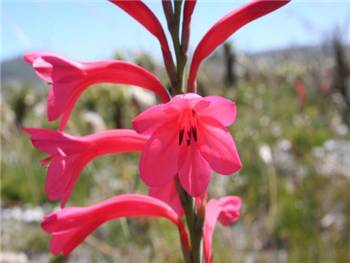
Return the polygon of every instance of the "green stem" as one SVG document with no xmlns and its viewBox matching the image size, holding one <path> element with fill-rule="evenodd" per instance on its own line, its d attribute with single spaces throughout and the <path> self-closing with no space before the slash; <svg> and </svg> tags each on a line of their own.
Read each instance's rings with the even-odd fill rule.
<svg viewBox="0 0 350 263">
<path fill-rule="evenodd" d="M 182 206 L 184 210 L 188 229 L 189 230 L 191 245 L 192 263 L 201 263 L 202 261 L 201 245 L 202 241 L 203 226 L 204 220 L 204 215 L 198 214 L 195 208 L 194 204 L 194 200 L 182 187 L 177 176 L 175 182 L 177 191 L 179 195 Z"/>
<path fill-rule="evenodd" d="M 184 71 L 187 60 L 186 54 L 183 51 L 181 47 L 180 39 L 179 34 L 180 36 L 180 24 L 181 12 L 181 8 L 183 1 L 181 0 L 175 0 L 174 3 L 174 15 L 171 19 L 167 19 L 168 23 L 168 27 L 171 35 L 175 53 L 176 58 L 177 74 L 177 87 L 173 87 L 175 91 L 176 95 L 177 94 L 183 93 L 183 79 Z"/>
<path fill-rule="evenodd" d="M 180 233 L 181 246 L 184 259 L 184 262 L 187 263 L 192 263 L 192 257 L 188 238 L 188 234 L 185 227 L 181 221 L 179 225 L 178 224 L 179 235 Z"/>
<path fill-rule="evenodd" d="M 192 239 L 192 245 L 193 261 L 194 263 L 198 263 L 202 262 L 202 252 L 201 254 L 202 248 L 202 240 L 203 228 L 203 224 L 204 220 L 197 216 L 195 218 L 194 231 Z"/>
<path fill-rule="evenodd" d="M 180 41 L 180 18 L 181 12 L 182 0 L 175 0 L 174 6 L 175 12 L 174 10 L 175 22 L 175 33 L 174 46 L 176 54 L 177 62 L 177 72 L 178 88 L 180 93 L 183 92 L 183 78 L 185 66 L 187 59 L 187 58 L 182 49 Z"/>
</svg>

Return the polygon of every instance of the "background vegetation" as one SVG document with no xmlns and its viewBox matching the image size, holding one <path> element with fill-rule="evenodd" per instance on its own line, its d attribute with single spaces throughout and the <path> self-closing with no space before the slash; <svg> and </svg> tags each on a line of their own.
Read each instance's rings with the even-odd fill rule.
<svg viewBox="0 0 350 263">
<path fill-rule="evenodd" d="M 244 203 L 240 222 L 230 227 L 217 226 L 214 245 L 214 258 L 219 262 L 350 262 L 350 117 L 349 48 L 343 45 L 338 37 L 321 47 L 290 49 L 251 55 L 236 53 L 231 42 L 214 54 L 201 69 L 199 88 L 201 95 L 222 95 L 235 101 L 238 106 L 238 119 L 230 129 L 236 141 L 244 166 L 239 173 L 229 177 L 214 175 L 210 188 L 210 196 L 215 198 L 228 194 L 240 195 Z M 29 139 L 21 132 L 20 127 L 56 127 L 58 123 L 47 123 L 45 109 L 47 86 L 36 80 L 29 67 L 19 60 L 2 63 L 1 126 L 2 153 L 1 168 L 2 251 L 22 262 L 181 262 L 181 254 L 176 229 L 164 220 L 144 219 L 118 220 L 104 225 L 91 236 L 68 258 L 54 257 L 48 253 L 49 236 L 39 226 L 41 216 L 58 207 L 58 203 L 48 201 L 44 192 L 46 170 L 38 164 L 44 155 L 33 149 Z M 154 97 L 137 89 L 112 85 L 97 85 L 83 94 L 68 125 L 67 132 L 77 135 L 87 134 L 108 128 L 131 127 L 131 119 L 141 111 L 156 102 Z M 79 180 L 68 205 L 74 206 L 91 204 L 121 193 L 133 192 L 146 193 L 146 189 L 138 175 L 138 154 L 115 154 L 97 159 L 88 165 Z M 152 70 L 166 82 L 165 75 L 160 65 L 147 54 L 120 54 L 116 56 L 132 60 Z"/>
</svg>

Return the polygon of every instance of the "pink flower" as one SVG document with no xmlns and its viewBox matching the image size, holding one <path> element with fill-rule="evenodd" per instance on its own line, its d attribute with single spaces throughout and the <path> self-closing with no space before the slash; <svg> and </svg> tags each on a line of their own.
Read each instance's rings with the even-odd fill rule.
<svg viewBox="0 0 350 263">
<path fill-rule="evenodd" d="M 62 253 L 65 257 L 74 249 L 92 232 L 100 225 L 108 221 L 124 217 L 140 217 L 149 216 L 166 218 L 175 224 L 178 228 L 182 245 L 186 250 L 189 247 L 187 233 L 178 215 L 173 209 L 163 202 L 157 199 L 147 196 L 136 194 L 127 194 L 114 197 L 89 207 L 80 207 L 66 208 L 53 213 L 43 219 L 42 226 L 44 230 L 52 234 L 50 245 L 51 252 L 55 255 Z"/>
<path fill-rule="evenodd" d="M 227 196 L 217 200 L 212 198 L 208 203 L 206 207 L 206 212 L 204 224 L 203 235 L 203 246 L 205 261 L 207 263 L 213 263 L 212 248 L 212 240 L 215 226 L 218 219 L 224 226 L 229 225 L 234 223 L 239 220 L 240 216 L 241 201 L 240 197 L 236 196 Z"/>
<path fill-rule="evenodd" d="M 140 174 L 145 183 L 151 187 L 159 187 L 170 183 L 176 175 L 179 175 L 180 182 L 186 191 L 193 196 L 199 196 L 205 193 L 211 176 L 211 169 L 226 176 L 240 170 L 241 164 L 232 136 L 226 128 L 235 121 L 236 113 L 236 106 L 232 101 L 218 96 L 201 97 L 195 94 L 176 95 L 169 103 L 154 106 L 139 115 L 132 121 L 136 131 L 145 135 L 151 135 L 145 146 L 140 159 Z"/>
<path fill-rule="evenodd" d="M 239 8 L 232 11 L 215 23 L 201 39 L 194 52 L 190 68 L 188 82 L 188 92 L 192 92 L 195 91 L 196 83 L 196 79 L 199 67 L 202 61 L 206 58 L 219 46 L 240 28 L 252 21 L 277 9 L 288 3 L 291 0 L 254 0 Z"/>
<path fill-rule="evenodd" d="M 46 181 L 46 192 L 50 200 L 61 200 L 61 206 L 64 207 L 81 172 L 88 162 L 101 155 L 120 152 L 138 152 L 142 150 L 147 139 L 147 137 L 138 134 L 134 131 L 125 129 L 105 131 L 90 135 L 79 137 L 71 136 L 62 132 L 53 131 L 48 129 L 25 128 L 24 131 L 30 135 L 33 145 L 38 149 L 48 154 L 50 156 L 42 161 L 43 164 L 49 164 Z"/>
<path fill-rule="evenodd" d="M 74 106 L 81 93 L 93 84 L 105 82 L 120 84 L 136 85 L 154 92 L 158 95 L 163 102 L 169 101 L 169 95 L 166 89 L 155 75 L 141 67 L 128 62 L 111 60 L 107 61 L 87 62 L 80 63 L 68 59 L 59 55 L 51 53 L 45 53 L 35 52 L 24 55 L 25 60 L 32 65 L 36 73 L 39 77 L 52 85 L 52 89 L 49 91 L 47 106 L 48 119 L 51 121 L 62 117 L 60 124 L 60 130 L 63 130 Z"/>
</svg>

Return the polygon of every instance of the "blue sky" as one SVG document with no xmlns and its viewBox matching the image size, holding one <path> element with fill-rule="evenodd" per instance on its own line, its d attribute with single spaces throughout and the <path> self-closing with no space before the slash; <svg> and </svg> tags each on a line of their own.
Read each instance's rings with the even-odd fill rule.
<svg viewBox="0 0 350 263">
<path fill-rule="evenodd" d="M 155 57 L 160 58 L 160 52 L 157 40 L 140 25 L 122 11 L 107 1 L 59 0 L 34 1 L 26 0 L 0 0 L 2 9 L 1 22 L 1 60 L 8 59 L 22 54 L 28 51 L 43 50 L 56 52 L 77 60 L 86 61 L 90 60 L 111 58 L 116 51 L 133 52 L 144 51 L 151 52 Z M 253 52 L 293 46 L 317 44 L 330 37 L 332 28 L 338 25 L 347 33 L 344 37 L 350 44 L 350 1 L 299 1 L 295 0 L 284 7 L 273 13 L 253 22 L 235 34 L 231 39 L 238 50 Z M 246 1 L 199 1 L 192 18 L 192 33 L 190 45 L 192 51 L 200 39 L 213 23 L 231 10 L 241 5 Z M 146 2 L 165 26 L 165 21 L 160 1 L 148 1 Z"/>
</svg>

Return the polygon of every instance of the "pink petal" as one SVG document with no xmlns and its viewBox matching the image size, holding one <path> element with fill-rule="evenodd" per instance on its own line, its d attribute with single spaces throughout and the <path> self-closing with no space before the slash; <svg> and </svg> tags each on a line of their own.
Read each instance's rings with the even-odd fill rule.
<svg viewBox="0 0 350 263">
<path fill-rule="evenodd" d="M 234 122 L 236 118 L 236 104 L 232 101 L 228 99 L 218 96 L 208 96 L 203 98 L 203 101 L 210 102 L 208 106 L 200 110 L 197 110 L 197 114 L 201 116 L 206 116 L 211 117 L 215 119 L 220 122 L 223 126 L 229 126 L 234 123 Z"/>
<path fill-rule="evenodd" d="M 149 191 L 149 195 L 151 196 L 159 199 L 171 206 L 178 214 L 181 218 L 184 214 L 184 213 L 176 188 L 175 183 L 173 180 L 172 182 L 165 185 L 161 187 L 150 187 Z"/>
<path fill-rule="evenodd" d="M 43 128 L 23 128 L 22 130 L 29 135 L 34 147 L 50 155 L 62 155 L 63 152 L 70 154 L 73 153 L 78 153 L 86 147 L 86 143 L 81 139 L 84 137 L 78 137 L 72 136 L 62 132 Z"/>
<path fill-rule="evenodd" d="M 50 242 L 50 251 L 56 256 L 62 253 L 62 255 L 66 257 L 67 256 L 91 233 L 96 229 L 97 229 L 100 224 L 100 222 L 96 221 L 97 222 L 92 222 L 88 224 L 85 224 L 84 227 L 78 228 L 77 227 L 76 231 L 71 230 L 58 232 L 53 234 L 52 235 Z"/>
<path fill-rule="evenodd" d="M 219 122 L 214 119 L 210 117 L 199 117 L 200 128 L 198 130 L 199 144 L 200 144 L 199 148 L 202 155 L 208 162 L 211 168 L 217 172 L 224 175 L 229 175 L 236 172 L 240 169 L 242 165 L 233 139 L 229 131 L 224 127 Z"/>
<path fill-rule="evenodd" d="M 160 44 L 162 52 L 165 65 L 169 76 L 173 85 L 176 84 L 176 72 L 175 67 L 169 47 L 164 31 L 159 21 L 152 11 L 140 0 L 129 1 L 119 0 L 109 0 L 111 2 L 119 7 L 127 13 L 146 28 L 149 32 L 157 38 Z"/>
<path fill-rule="evenodd" d="M 198 70 L 201 63 L 207 57 L 221 44 L 229 37 L 239 29 L 250 22 L 275 10 L 290 2 L 285 0 L 274 1 L 260 0 L 254 0 L 238 9 L 232 11 L 214 24 L 203 37 L 196 48 L 194 52 L 190 68 L 188 83 L 188 92 L 193 92 L 195 89 L 195 84 Z"/>
<path fill-rule="evenodd" d="M 212 240 L 215 228 L 216 223 L 220 213 L 220 209 L 219 202 L 218 200 L 213 199 L 208 202 L 208 203 L 206 207 L 206 212 L 203 230 L 203 247 L 205 262 L 207 263 L 211 263 L 213 262 L 212 249 Z"/>
<path fill-rule="evenodd" d="M 203 231 L 203 246 L 205 262 L 208 263 L 213 263 L 212 246 L 212 240 L 215 228 L 216 223 L 218 219 L 225 225 L 234 223 L 239 220 L 239 212 L 241 205 L 241 199 L 237 196 L 227 196 L 219 200 L 213 199 L 210 200 L 207 205 Z"/>
<path fill-rule="evenodd" d="M 101 155 L 119 152 L 138 152 L 142 150 L 148 138 L 138 134 L 134 131 L 125 129 L 105 131 L 90 135 L 79 137 L 71 136 L 64 133 L 45 129 L 25 128 L 24 131 L 30 135 L 33 145 L 38 149 L 50 155 L 50 158 L 46 160 L 50 163 L 47 174 L 46 183 L 46 193 L 51 200 L 61 200 L 61 206 L 63 207 L 68 199 L 79 176 L 88 162 Z"/>
<path fill-rule="evenodd" d="M 32 53 L 28 53 L 23 58 L 34 67 L 33 68 L 38 76 L 52 85 L 52 89 L 49 94 L 47 108 L 49 120 L 54 120 L 58 118 L 67 104 L 67 100 L 71 97 L 74 90 L 79 84 L 84 77 L 84 70 L 81 64 L 69 60 L 59 55 L 52 53 L 45 53 L 36 52 Z"/>
<path fill-rule="evenodd" d="M 204 101 L 202 96 L 199 95 L 194 93 L 185 93 L 187 94 L 183 94 L 177 95 L 171 99 L 172 100 L 168 103 L 169 107 L 171 107 L 180 111 L 188 109 L 193 109 L 197 110 L 196 107 L 198 105 L 205 103 L 205 107 L 209 106 L 209 102 Z"/>
<path fill-rule="evenodd" d="M 177 119 L 179 111 L 175 110 L 170 110 L 169 111 L 170 107 L 168 107 L 169 103 L 165 104 L 157 105 L 151 107 L 138 115 L 133 119 L 132 123 L 135 130 L 139 133 L 146 135 L 150 135 L 154 133 L 158 128 L 162 126 L 166 123 L 173 122 Z"/>
<path fill-rule="evenodd" d="M 178 145 L 178 133 L 175 126 L 173 122 L 169 122 L 156 130 L 146 144 L 142 153 L 141 156 L 139 165 L 140 175 L 143 180 L 145 184 L 151 187 L 160 187 L 171 182 L 173 177 L 177 174 L 178 168 L 177 163 L 179 146 Z"/>
<path fill-rule="evenodd" d="M 199 99 L 203 98 L 203 97 L 195 93 L 186 93 L 184 94 L 180 94 L 173 97 L 172 100 L 173 101 L 189 100 L 194 99 Z"/>
<path fill-rule="evenodd" d="M 190 146 L 182 145 L 182 149 L 184 149 L 180 155 L 182 160 L 180 162 L 179 177 L 181 184 L 184 188 L 191 196 L 196 197 L 203 195 L 206 191 L 211 177 L 211 171 L 210 167 L 208 163 L 202 156 L 195 146 L 191 145 Z"/>
<path fill-rule="evenodd" d="M 51 162 L 48 169 L 47 174 L 45 188 L 47 195 L 50 200 L 59 200 L 64 197 L 65 191 L 64 191 L 71 180 L 71 176 L 62 176 L 63 173 L 68 170 L 66 165 L 66 161 L 64 158 L 60 157 L 55 157 Z M 79 161 L 79 168 L 81 168 L 81 164 Z M 63 208 L 64 204 L 62 204 Z"/>
<path fill-rule="evenodd" d="M 206 107 L 210 104 L 208 101 L 204 101 L 202 97 L 197 94 L 191 93 L 185 94 L 177 95 L 171 99 L 171 101 L 167 103 L 153 106 L 141 113 L 133 119 L 133 126 L 135 130 L 139 133 L 147 135 L 151 135 L 156 130 L 160 127 L 167 123 L 176 123 L 178 118 L 180 114 L 184 109 L 191 108 L 195 108 L 195 105 L 200 104 L 199 102 L 203 101 L 206 105 L 204 106 Z"/>
<path fill-rule="evenodd" d="M 147 196 L 135 194 L 127 194 L 114 197 L 92 206 L 83 208 L 69 208 L 57 211 L 45 218 L 42 224 L 44 230 L 52 234 L 52 238 L 50 244 L 51 251 L 56 255 L 62 253 L 66 256 L 75 248 L 92 232 L 100 225 L 110 220 L 126 217 L 131 217 L 152 216 L 166 218 L 178 226 L 182 239 L 184 238 L 183 225 L 177 213 L 169 206 L 160 200 Z"/>
<path fill-rule="evenodd" d="M 61 207 L 64 207 L 69 198 L 74 186 L 78 179 L 81 173 L 85 167 L 94 157 L 92 154 L 88 154 L 79 154 L 71 155 L 66 158 L 58 157 L 53 158 L 52 162 L 49 166 L 47 173 L 45 188 L 47 195 L 50 200 L 61 200 Z"/>
<path fill-rule="evenodd" d="M 119 61 L 105 61 L 78 63 L 58 55 L 51 53 L 30 53 L 25 56 L 25 60 L 31 64 L 39 77 L 52 84 L 52 88 L 49 93 L 48 98 L 47 110 L 49 120 L 55 120 L 62 116 L 60 127 L 63 130 L 73 108 L 81 93 L 93 84 L 97 83 L 108 82 L 118 84 L 125 84 L 138 86 L 154 92 L 165 102 L 169 101 L 169 96 L 166 89 L 155 75 L 141 67 L 127 62 Z"/>
<path fill-rule="evenodd" d="M 82 73 L 82 69 L 80 67 L 79 63 L 69 61 L 64 57 L 54 53 L 50 52 L 31 52 L 24 55 L 24 59 L 27 63 L 31 64 L 35 72 L 38 76 L 40 78 L 51 84 L 54 80 L 53 74 L 58 74 L 53 72 L 53 63 L 48 61 L 43 58 L 44 55 L 48 57 L 52 57 L 55 61 L 56 67 L 55 72 L 58 72 L 59 75 L 62 74 L 64 75 L 64 67 L 70 67 L 73 72 L 78 75 Z"/>
</svg>

